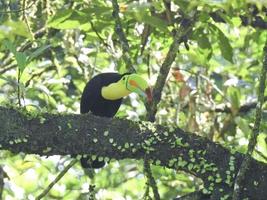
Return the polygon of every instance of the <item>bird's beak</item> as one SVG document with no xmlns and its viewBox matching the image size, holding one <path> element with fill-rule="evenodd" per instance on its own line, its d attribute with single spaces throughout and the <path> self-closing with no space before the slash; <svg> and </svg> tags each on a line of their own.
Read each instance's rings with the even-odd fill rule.
<svg viewBox="0 0 267 200">
<path fill-rule="evenodd" d="M 129 80 L 129 84 L 133 87 L 135 88 L 135 92 L 147 99 L 148 103 L 151 103 L 152 101 L 152 89 L 149 87 L 148 87 L 144 89 L 140 86 L 138 84 L 135 80 Z"/>
</svg>

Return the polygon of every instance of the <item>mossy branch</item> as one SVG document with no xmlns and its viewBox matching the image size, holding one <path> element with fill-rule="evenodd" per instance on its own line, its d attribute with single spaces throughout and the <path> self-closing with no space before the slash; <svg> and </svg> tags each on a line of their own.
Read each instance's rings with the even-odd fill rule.
<svg viewBox="0 0 267 200">
<path fill-rule="evenodd" d="M 203 180 L 205 187 L 205 193 L 212 195 L 217 192 L 216 187 L 222 189 L 221 194 L 228 194 L 233 192 L 233 182 L 244 156 L 238 153 L 231 153 L 220 145 L 193 134 L 185 132 L 179 128 L 172 130 L 168 128 L 148 122 L 133 122 L 128 120 L 122 119 L 98 117 L 91 114 L 78 115 L 72 114 L 57 114 L 39 113 L 32 115 L 28 112 L 20 112 L 12 108 L 0 107 L 0 141 L 1 149 L 9 150 L 16 153 L 20 152 L 50 156 L 51 155 L 89 155 L 93 159 L 99 158 L 107 161 L 111 159 L 119 160 L 128 158 L 137 160 L 142 159 L 146 156 L 148 160 L 154 164 L 178 170 L 182 170 L 188 173 L 195 175 Z M 245 177 L 245 187 L 248 189 L 241 194 L 256 200 L 267 196 L 267 165 L 251 159 L 251 167 L 247 170 L 251 177 Z M 253 186 L 256 182 L 257 187 Z"/>
</svg>

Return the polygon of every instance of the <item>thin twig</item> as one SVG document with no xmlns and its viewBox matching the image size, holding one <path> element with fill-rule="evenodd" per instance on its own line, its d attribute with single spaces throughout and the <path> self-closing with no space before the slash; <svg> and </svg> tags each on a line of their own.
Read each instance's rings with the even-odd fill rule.
<svg viewBox="0 0 267 200">
<path fill-rule="evenodd" d="M 17 92 L 18 104 L 20 108 L 22 106 L 21 101 L 21 88 L 19 87 L 21 87 L 20 83 L 21 85 L 20 81 L 21 75 L 21 71 L 19 67 L 18 70 L 17 84 L 18 82 L 17 87 Z"/>
<path fill-rule="evenodd" d="M 75 159 L 74 159 L 63 169 L 65 170 L 61 171 L 55 179 L 55 180 L 51 182 L 48 186 L 36 199 L 37 200 L 39 200 L 46 196 L 48 193 L 57 182 L 61 179 L 74 164 L 76 164 L 77 160 Z"/>
<path fill-rule="evenodd" d="M 113 10 L 113 16 L 115 19 L 115 31 L 117 34 L 123 50 L 123 56 L 122 54 L 123 59 L 127 66 L 127 70 L 128 68 L 130 73 L 131 71 L 132 73 L 136 71 L 133 66 L 130 55 L 129 53 L 130 49 L 127 39 L 122 28 L 121 19 L 120 21 L 119 12 L 119 6 L 117 0 L 112 0 Z"/>
<path fill-rule="evenodd" d="M 30 78 L 25 82 L 25 88 L 29 86 L 32 80 L 36 77 L 38 77 L 39 78 L 42 74 L 51 70 L 52 72 L 52 70 L 56 70 L 56 68 L 53 64 L 52 66 L 50 66 L 41 71 L 37 73 L 32 74 Z"/>
<path fill-rule="evenodd" d="M 152 173 L 149 161 L 147 160 L 149 159 L 144 158 L 144 171 L 146 176 L 148 180 L 149 185 L 152 189 L 153 190 L 154 198 L 156 200 L 160 200 L 160 196 L 159 194 L 157 185 Z"/>
<path fill-rule="evenodd" d="M 89 21 L 90 24 L 92 29 L 96 34 L 97 36 L 103 44 L 105 46 L 111 49 L 110 45 L 105 41 L 103 37 L 99 34 L 92 21 Z"/>
<path fill-rule="evenodd" d="M 26 5 L 26 0 L 23 0 L 23 6 L 22 4 L 23 8 L 22 12 L 23 16 L 23 20 L 24 19 L 28 30 L 31 35 L 31 36 L 34 40 L 34 35 L 30 27 L 30 25 L 28 19 L 26 15 L 26 11 L 25 13 L 26 9 L 25 7 Z"/>
<path fill-rule="evenodd" d="M 237 200 L 241 199 L 241 194 L 243 190 L 243 186 L 246 175 L 246 173 L 250 166 L 252 158 L 252 154 L 254 150 L 257 143 L 257 137 L 260 131 L 260 127 L 262 115 L 262 108 L 264 101 L 264 93 L 266 85 L 265 82 L 266 82 L 267 66 L 267 39 L 265 44 L 264 51 L 264 58 L 263 65 L 260 76 L 260 81 L 258 97 L 258 103 L 256 107 L 256 113 L 254 125 L 251 137 L 249 141 L 248 148 L 246 155 L 241 165 L 235 181 L 234 190 L 232 198 L 233 200 Z"/>
</svg>

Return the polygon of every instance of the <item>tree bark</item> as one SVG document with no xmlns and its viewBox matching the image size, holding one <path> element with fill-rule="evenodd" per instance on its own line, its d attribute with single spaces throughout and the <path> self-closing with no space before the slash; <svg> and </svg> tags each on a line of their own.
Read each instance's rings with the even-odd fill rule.
<svg viewBox="0 0 267 200">
<path fill-rule="evenodd" d="M 178 128 L 174 129 L 158 125 L 148 122 L 137 122 L 121 119 L 114 119 L 99 117 L 89 114 L 80 115 L 70 114 L 51 114 L 45 113 L 31 114 L 25 111 L 18 111 L 13 108 L 0 107 L 0 143 L 1 149 L 9 150 L 16 153 L 21 152 L 48 156 L 53 155 L 77 155 L 86 154 L 91 155 L 94 160 L 97 154 L 100 158 L 105 160 L 114 159 L 118 160 L 128 158 L 137 159 L 148 158 L 152 163 L 166 167 L 181 170 L 194 175 L 202 179 L 205 187 L 202 191 L 212 199 L 218 199 L 223 198 L 227 199 L 227 195 L 231 196 L 234 181 L 244 155 L 231 152 L 219 144 L 214 143 L 205 138 L 184 131 Z M 256 200 L 262 200 L 266 198 L 267 194 L 267 165 L 252 159 L 251 166 L 247 173 L 244 190 L 242 192 L 242 199 L 246 198 Z"/>
</svg>

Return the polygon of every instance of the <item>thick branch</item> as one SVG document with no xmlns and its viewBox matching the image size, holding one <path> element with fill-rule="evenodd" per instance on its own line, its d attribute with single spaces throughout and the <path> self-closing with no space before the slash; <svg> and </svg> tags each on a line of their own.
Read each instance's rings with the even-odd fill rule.
<svg viewBox="0 0 267 200">
<path fill-rule="evenodd" d="M 147 158 L 155 164 L 175 169 L 179 169 L 195 175 L 203 180 L 206 190 L 203 190 L 212 196 L 217 194 L 219 188 L 222 189 L 219 194 L 230 194 L 233 190 L 233 180 L 236 175 L 242 159 L 243 155 L 237 153 L 231 154 L 228 150 L 217 144 L 193 134 L 185 132 L 178 128 L 171 131 L 167 128 L 147 122 L 134 122 L 127 120 L 103 118 L 97 117 L 90 114 L 81 115 L 67 114 L 69 115 L 47 114 L 40 114 L 36 116 L 31 116 L 27 113 L 19 112 L 11 108 L 0 107 L 0 139 L 1 149 L 5 149 L 14 152 L 20 152 L 43 155 L 71 155 L 84 154 L 91 155 L 93 160 L 98 154 L 100 159 L 108 160 L 113 158 L 118 160 L 127 158 L 138 159 Z M 248 196 L 256 200 L 267 196 L 267 166 L 252 159 L 251 166 L 248 170 L 250 177 L 246 177 L 245 186 L 247 189 L 242 195 Z M 253 186 L 257 183 L 257 187 Z"/>
</svg>

